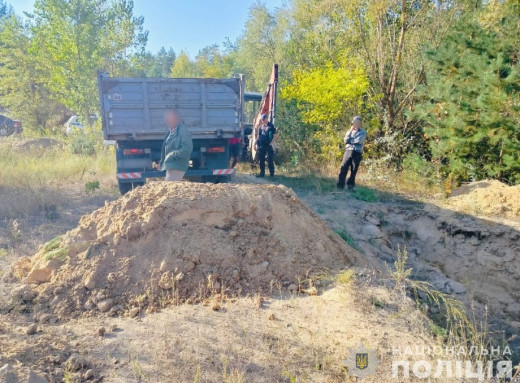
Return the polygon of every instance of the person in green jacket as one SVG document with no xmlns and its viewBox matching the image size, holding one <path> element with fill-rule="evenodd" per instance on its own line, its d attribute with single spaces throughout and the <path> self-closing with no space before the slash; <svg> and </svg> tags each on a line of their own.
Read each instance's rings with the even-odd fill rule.
<svg viewBox="0 0 520 383">
<path fill-rule="evenodd" d="M 193 142 L 189 130 L 180 124 L 181 120 L 177 111 L 173 110 L 167 110 L 165 114 L 165 121 L 169 129 L 168 133 L 164 141 L 161 152 L 161 159 L 159 165 L 159 170 L 166 170 L 165 181 L 181 181 L 189 166 L 189 162 L 193 147 Z"/>
</svg>

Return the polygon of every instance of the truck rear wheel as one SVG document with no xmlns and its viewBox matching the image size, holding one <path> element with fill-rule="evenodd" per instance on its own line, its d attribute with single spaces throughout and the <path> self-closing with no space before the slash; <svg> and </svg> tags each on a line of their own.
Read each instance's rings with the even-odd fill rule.
<svg viewBox="0 0 520 383">
<path fill-rule="evenodd" d="M 118 181 L 118 184 L 121 195 L 123 195 L 135 188 L 140 186 L 144 185 L 144 182 L 124 182 Z"/>
<path fill-rule="evenodd" d="M 200 180 L 200 182 L 205 183 L 211 183 L 216 184 L 223 183 L 227 183 L 231 181 L 231 176 L 229 175 L 224 175 L 220 176 L 202 176 Z"/>
<path fill-rule="evenodd" d="M 229 183 L 231 180 L 231 176 L 229 175 L 226 175 L 222 176 L 218 176 L 215 182 L 216 183 Z"/>
</svg>

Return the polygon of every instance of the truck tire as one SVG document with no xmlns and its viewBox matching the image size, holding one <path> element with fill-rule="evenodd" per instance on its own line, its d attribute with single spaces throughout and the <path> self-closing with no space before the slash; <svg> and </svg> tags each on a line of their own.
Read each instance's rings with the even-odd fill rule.
<svg viewBox="0 0 520 383">
<path fill-rule="evenodd" d="M 231 178 L 232 177 L 228 175 L 225 175 L 221 176 L 202 176 L 200 180 L 200 182 L 205 183 L 214 183 L 212 184 L 226 183 L 230 182 Z"/>
<path fill-rule="evenodd" d="M 229 175 L 226 175 L 222 176 L 218 176 L 215 181 L 215 183 L 229 183 L 231 180 L 231 176 Z"/>
<path fill-rule="evenodd" d="M 135 188 L 140 186 L 144 185 L 144 182 L 124 182 L 118 181 L 118 184 L 121 195 L 123 195 Z"/>
</svg>

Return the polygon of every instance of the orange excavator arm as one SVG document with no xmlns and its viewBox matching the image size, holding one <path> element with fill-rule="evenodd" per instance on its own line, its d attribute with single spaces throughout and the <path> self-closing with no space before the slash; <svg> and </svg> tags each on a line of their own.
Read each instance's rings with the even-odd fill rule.
<svg viewBox="0 0 520 383">
<path fill-rule="evenodd" d="M 262 115 L 267 114 L 271 123 L 275 124 L 278 80 L 278 64 L 273 64 L 273 66 L 269 83 L 261 101 L 259 110 L 254 120 L 253 129 L 250 142 L 250 148 L 251 158 L 255 161 L 257 156 L 255 144 L 258 133 L 258 128 Z M 276 152 L 276 135 L 272 143 L 273 147 Z"/>
</svg>

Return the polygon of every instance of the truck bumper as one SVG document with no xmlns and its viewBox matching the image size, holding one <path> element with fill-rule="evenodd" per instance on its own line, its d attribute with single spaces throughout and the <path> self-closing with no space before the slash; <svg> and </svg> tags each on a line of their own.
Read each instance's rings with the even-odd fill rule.
<svg viewBox="0 0 520 383">
<path fill-rule="evenodd" d="M 117 173 L 116 176 L 119 181 L 126 182 L 144 182 L 148 178 L 158 178 L 165 177 L 167 171 L 145 171 L 143 172 L 125 172 Z M 235 169 L 230 168 L 228 169 L 195 169 L 197 170 L 188 169 L 184 176 L 187 178 L 191 177 L 208 176 L 221 176 L 232 175 L 235 173 Z"/>
</svg>

